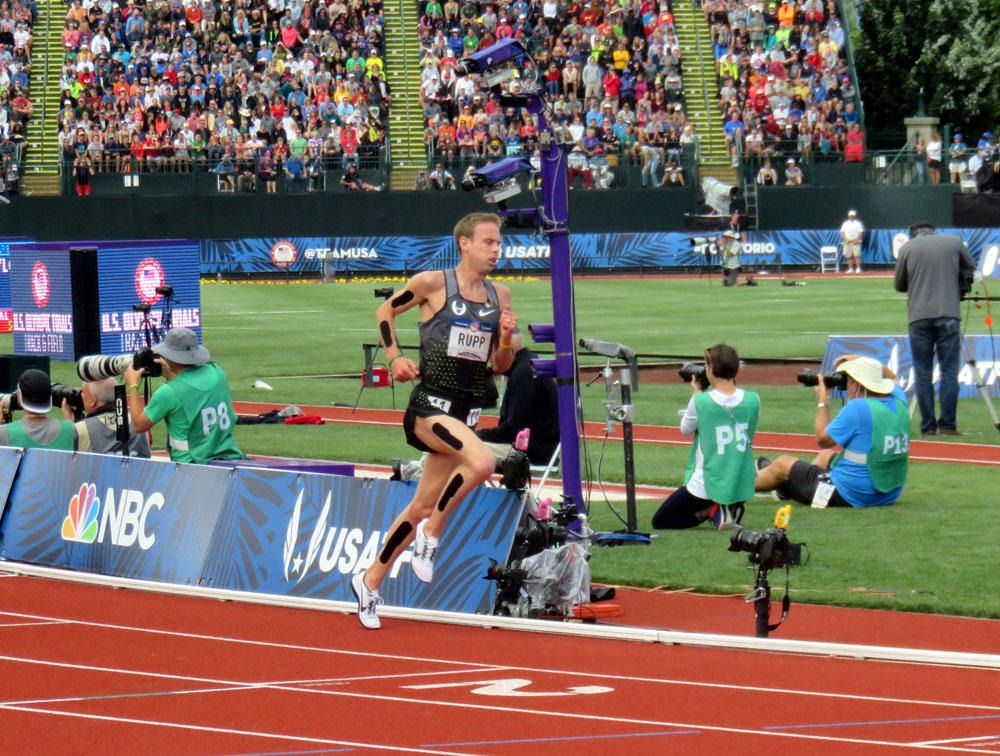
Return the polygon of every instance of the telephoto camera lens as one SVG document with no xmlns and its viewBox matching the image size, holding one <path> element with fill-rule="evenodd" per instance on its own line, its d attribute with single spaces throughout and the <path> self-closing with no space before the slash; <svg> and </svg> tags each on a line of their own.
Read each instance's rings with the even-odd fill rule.
<svg viewBox="0 0 1000 756">
<path fill-rule="evenodd" d="M 97 381 L 116 376 L 122 375 L 133 361 L 133 355 L 108 356 L 100 355 L 92 355 L 80 359 L 77 364 L 77 371 L 80 378 L 85 381 Z"/>
<path fill-rule="evenodd" d="M 685 363 L 677 373 L 684 382 L 690 382 L 694 380 L 702 391 L 708 390 L 710 383 L 707 377 L 706 368 L 704 364 L 700 363 Z"/>
<path fill-rule="evenodd" d="M 847 374 L 840 372 L 822 374 L 825 385 L 828 389 L 846 389 L 847 381 Z M 797 381 L 801 384 L 808 387 L 814 387 L 818 385 L 818 378 L 820 373 L 812 369 L 807 369 L 800 372 L 797 376 Z"/>
</svg>

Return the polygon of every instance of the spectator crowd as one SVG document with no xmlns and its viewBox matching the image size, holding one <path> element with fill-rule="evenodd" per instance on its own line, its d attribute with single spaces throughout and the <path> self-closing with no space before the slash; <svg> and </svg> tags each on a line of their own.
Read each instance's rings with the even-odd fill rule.
<svg viewBox="0 0 1000 756">
<path fill-rule="evenodd" d="M 461 0 L 429 0 L 421 7 L 418 30 L 422 53 L 420 98 L 426 125 L 425 138 L 430 162 L 441 160 L 475 165 L 506 156 L 537 157 L 539 118 L 524 108 L 500 106 L 491 96 L 478 76 L 463 75 L 456 65 L 462 57 L 507 38 L 518 39 L 529 52 L 535 66 L 523 66 L 519 76 L 536 76 L 547 107 L 546 118 L 558 138 L 570 147 L 569 166 L 571 183 L 579 179 L 586 188 L 614 185 L 614 169 L 624 159 L 643 166 L 643 184 L 651 186 L 683 185 L 681 158 L 686 145 L 693 156 L 699 140 L 686 115 L 681 74 L 683 56 L 669 2 L 652 0 L 549 0 L 534 3 L 523 0 Z"/>
<path fill-rule="evenodd" d="M 61 37 L 64 53 L 60 76 L 59 142 L 65 164 L 85 179 L 103 172 L 206 170 L 220 174 L 220 188 L 277 190 L 278 179 L 312 188 L 325 186 L 325 171 L 376 166 L 384 149 L 391 94 L 385 75 L 382 0 L 121 0 L 70 0 Z M 480 77 L 461 73 L 460 58 L 509 37 L 521 41 L 533 60 L 515 75 L 537 78 L 550 127 L 569 150 L 569 179 L 588 188 L 614 186 L 616 168 L 623 163 L 635 166 L 643 187 L 684 186 L 684 168 L 699 161 L 699 136 L 686 116 L 682 76 L 684 60 L 669 0 L 420 0 L 417 32 L 421 50 L 419 93 L 429 166 L 441 162 L 453 171 L 508 156 L 538 157 L 539 121 L 527 108 L 501 106 Z M 817 160 L 862 161 L 865 147 L 856 91 L 845 55 L 845 34 L 834 0 L 706 0 L 700 5 L 710 32 L 717 73 L 720 122 L 733 163 L 750 162 L 760 184 L 802 183 L 801 165 Z M 35 0 L 5 0 L 0 5 L 0 159 L 7 191 L 15 191 L 26 126 L 35 111 L 28 92 Z M 918 159 L 936 181 L 939 145 L 918 145 Z M 430 170 L 417 179 L 418 188 L 454 188 L 457 181 L 438 181 Z M 950 155 L 951 173 L 962 172 L 961 156 Z"/>
<path fill-rule="evenodd" d="M 20 171 L 20 162 L 26 143 L 25 127 L 34 114 L 34 106 L 29 97 L 29 82 L 33 36 L 32 29 L 37 12 L 34 0 L 4 0 L 0 5 L 0 172 L 0 192 L 16 193 Z"/>
<path fill-rule="evenodd" d="M 391 97 L 383 62 L 383 17 L 381 0 L 334 0 L 330 4 L 308 0 L 151 0 L 145 4 L 71 0 L 62 35 L 64 58 L 60 73 L 61 100 L 59 141 L 64 160 L 69 166 L 86 157 L 90 172 L 173 171 L 211 170 L 220 176 L 220 189 L 277 189 L 277 177 L 312 187 L 321 185 L 318 174 L 360 165 L 374 167 L 383 148 Z"/>
<path fill-rule="evenodd" d="M 760 183 L 772 183 L 770 164 L 842 159 L 847 162 L 861 162 L 864 154 L 864 139 L 857 108 L 857 93 L 845 55 L 845 33 L 832 0 L 705 0 L 703 7 L 706 22 L 710 25 L 719 83 L 718 100 L 727 143 L 734 165 L 744 158 L 766 169 L 758 178 Z M 792 171 L 793 183 L 798 180 L 796 171 Z"/>
</svg>

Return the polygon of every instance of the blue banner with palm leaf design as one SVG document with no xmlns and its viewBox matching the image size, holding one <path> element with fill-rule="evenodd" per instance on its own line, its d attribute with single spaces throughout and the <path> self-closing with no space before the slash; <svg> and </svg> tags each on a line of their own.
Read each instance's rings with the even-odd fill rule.
<svg viewBox="0 0 1000 756">
<path fill-rule="evenodd" d="M 353 601 L 349 579 L 377 559 L 393 521 L 413 496 L 415 483 L 251 467 L 252 463 L 232 468 L 35 449 L 0 449 L 10 475 L 0 529 L 0 553 L 3 559 L 119 577 L 195 587 L 206 592 L 222 589 L 261 594 Z M 492 613 L 497 583 L 483 579 L 493 562 L 506 563 L 523 507 L 519 495 L 504 489 L 476 488 L 452 514 L 435 561 L 435 581 L 429 585 L 419 582 L 407 565 L 411 552 L 402 555 L 382 587 L 383 600 L 392 605 L 469 613 Z"/>
<path fill-rule="evenodd" d="M 247 275 L 314 274 L 328 277 L 399 272 L 411 274 L 418 271 L 453 267 L 459 258 L 451 236 L 386 236 L 303 237 L 211 240 L 201 242 L 201 269 L 203 275 Z M 716 233 L 688 233 L 671 231 L 632 233 L 578 233 L 571 236 L 572 265 L 575 270 L 685 270 L 720 261 L 717 255 L 707 260 L 701 241 L 717 239 Z M 739 251 L 744 265 L 775 267 L 819 267 L 819 249 L 828 246 L 840 246 L 838 229 L 748 231 Z M 510 232 L 505 232 L 496 273 L 546 272 L 549 267 L 549 248 L 542 235 Z M 862 261 L 868 265 L 892 265 L 907 236 L 904 229 L 878 229 L 865 233 L 862 249 Z M 939 229 L 940 233 L 953 233 L 964 240 L 977 260 L 981 251 L 1000 246 L 1000 229 Z"/>
</svg>

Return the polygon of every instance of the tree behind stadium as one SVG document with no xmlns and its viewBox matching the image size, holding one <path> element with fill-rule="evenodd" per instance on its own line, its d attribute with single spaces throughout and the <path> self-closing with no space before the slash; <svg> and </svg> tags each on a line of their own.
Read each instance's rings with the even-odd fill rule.
<svg viewBox="0 0 1000 756">
<path fill-rule="evenodd" d="M 860 8 L 856 59 L 868 127 L 900 127 L 903 118 L 916 114 L 922 87 L 927 114 L 940 117 L 942 123 L 974 133 L 996 128 L 1000 121 L 1000 56 L 995 55 L 1000 36 L 1000 0 L 880 0 L 863 3 Z"/>
</svg>

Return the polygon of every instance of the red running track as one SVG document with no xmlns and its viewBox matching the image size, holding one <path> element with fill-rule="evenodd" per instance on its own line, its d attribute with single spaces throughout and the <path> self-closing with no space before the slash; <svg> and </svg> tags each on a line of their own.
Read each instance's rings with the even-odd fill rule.
<svg viewBox="0 0 1000 756">
<path fill-rule="evenodd" d="M 22 577 L 0 577 L 0 680 L 0 721 L 6 753 L 225 754 L 403 753 L 492 754 L 749 753 L 868 754 L 931 751 L 1000 754 L 1000 677 L 995 670 L 666 645 L 387 619 L 380 632 L 363 631 L 353 616 L 154 594 Z"/>
</svg>

